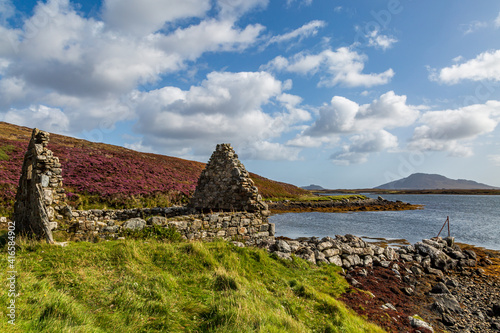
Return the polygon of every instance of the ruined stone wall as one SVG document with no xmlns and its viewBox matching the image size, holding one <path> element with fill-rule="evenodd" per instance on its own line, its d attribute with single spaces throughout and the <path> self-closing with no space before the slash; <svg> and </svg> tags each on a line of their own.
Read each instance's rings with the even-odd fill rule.
<svg viewBox="0 0 500 333">
<path fill-rule="evenodd" d="M 184 239 L 210 241 L 217 239 L 241 241 L 247 245 L 255 245 L 263 241 L 274 241 L 275 225 L 268 222 L 268 216 L 267 211 L 257 212 L 223 212 L 208 214 L 189 214 L 189 209 L 185 207 L 170 207 L 168 208 L 152 208 L 117 210 L 104 210 L 72 211 L 73 222 L 68 231 L 75 234 L 75 239 L 86 239 L 95 238 L 116 239 L 122 236 L 123 232 L 127 229 L 139 230 L 155 226 L 175 228 Z"/>
<path fill-rule="evenodd" d="M 57 157 L 53 156 L 52 152 L 46 148 L 49 142 L 49 133 L 34 128 L 27 152 L 25 154 L 18 190 L 16 196 L 16 200 L 13 219 L 15 223 L 17 233 L 22 234 L 39 239 L 45 239 L 49 242 L 53 242 L 52 234 L 51 230 L 57 228 L 57 221 L 63 219 L 62 212 L 65 207 L 65 192 L 62 186 L 62 175 L 61 165 Z"/>
<path fill-rule="evenodd" d="M 241 211 L 254 212 L 268 209 L 266 204 L 262 200 L 257 188 L 242 163 L 238 160 L 238 156 L 234 151 L 230 144 L 218 144 L 208 163 L 200 176 L 195 192 L 190 202 L 190 207 L 200 211 Z"/>
</svg>

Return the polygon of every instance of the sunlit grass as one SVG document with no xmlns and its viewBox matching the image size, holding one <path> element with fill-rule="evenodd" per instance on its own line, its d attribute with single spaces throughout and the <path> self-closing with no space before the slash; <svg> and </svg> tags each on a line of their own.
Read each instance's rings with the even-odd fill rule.
<svg viewBox="0 0 500 333">
<path fill-rule="evenodd" d="M 0 331 L 17 332 L 382 332 L 379 328 L 366 322 L 335 299 L 346 289 L 347 283 L 338 273 L 339 268 L 332 265 L 317 267 L 297 258 L 290 262 L 279 259 L 262 250 L 251 248 L 239 248 L 225 242 L 203 243 L 167 243 L 149 239 L 87 243 L 70 243 L 66 248 L 39 243 L 22 241 L 16 253 L 17 286 L 19 294 L 16 304 L 16 325 L 12 326 L 4 319 L 0 324 Z M 6 269 L 2 269 L 0 276 L 3 282 L 0 292 L 0 304 L 8 304 Z M 6 267 L 6 248 L 2 252 L 2 267 Z M 2 317 L 6 318 L 6 305 L 0 309 Z"/>
</svg>

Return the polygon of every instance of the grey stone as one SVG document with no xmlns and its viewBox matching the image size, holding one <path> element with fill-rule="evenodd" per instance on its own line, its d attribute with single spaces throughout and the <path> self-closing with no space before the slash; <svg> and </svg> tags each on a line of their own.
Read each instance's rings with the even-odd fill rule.
<svg viewBox="0 0 500 333">
<path fill-rule="evenodd" d="M 292 261 L 292 257 L 291 257 L 290 253 L 286 253 L 278 251 L 277 252 L 273 252 L 280 258 L 286 260 Z"/>
<path fill-rule="evenodd" d="M 365 267 L 372 266 L 373 264 L 373 257 L 371 256 L 366 256 L 363 260 L 363 264 Z"/>
<path fill-rule="evenodd" d="M 394 249 L 390 247 L 386 247 L 383 254 L 384 254 L 389 261 L 394 261 L 399 259 L 399 255 Z"/>
<path fill-rule="evenodd" d="M 147 225 L 154 225 L 161 226 L 166 225 L 167 222 L 167 218 L 162 216 L 154 216 L 147 219 Z"/>
<path fill-rule="evenodd" d="M 138 230 L 142 230 L 146 225 L 146 221 L 140 218 L 133 218 L 124 222 L 122 226 L 123 229 Z"/>
<path fill-rule="evenodd" d="M 323 254 L 327 257 L 331 257 L 337 255 L 341 254 L 340 253 L 340 250 L 336 249 L 330 249 L 332 248 L 325 250 L 324 249 Z"/>
<path fill-rule="evenodd" d="M 276 250 L 276 251 L 286 253 L 291 253 L 291 248 L 288 243 L 284 240 L 280 240 L 282 239 L 278 240 L 277 240 L 275 244 Z"/>
<path fill-rule="evenodd" d="M 437 283 L 437 284 L 432 287 L 431 293 L 438 294 L 449 294 L 450 292 L 449 290 L 444 283 L 440 282 Z"/>
<path fill-rule="evenodd" d="M 430 330 L 431 332 L 435 332 L 434 331 L 431 325 L 424 321 L 414 317 L 408 317 L 408 318 L 412 327 L 417 328 L 422 328 Z"/>
<path fill-rule="evenodd" d="M 323 251 L 329 249 L 333 247 L 333 244 L 331 242 L 327 241 L 325 242 L 320 243 L 317 245 L 317 249 L 320 251 Z"/>
<path fill-rule="evenodd" d="M 475 260 L 477 260 L 477 256 L 475 252 L 472 250 L 464 250 L 463 253 L 469 258 Z"/>
<path fill-rule="evenodd" d="M 435 295 L 432 296 L 435 300 L 431 307 L 432 309 L 440 314 L 449 313 L 462 313 L 463 311 L 460 306 L 460 305 L 454 296 L 450 294 L 439 294 Z"/>
<path fill-rule="evenodd" d="M 329 258 L 328 257 L 329 262 L 338 266 L 342 266 L 342 260 L 340 256 L 337 255 Z"/>
</svg>

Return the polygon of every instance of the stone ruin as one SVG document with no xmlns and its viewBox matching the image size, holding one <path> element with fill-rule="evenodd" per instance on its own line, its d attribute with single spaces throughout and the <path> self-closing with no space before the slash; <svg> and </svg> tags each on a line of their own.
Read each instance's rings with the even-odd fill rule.
<svg viewBox="0 0 500 333">
<path fill-rule="evenodd" d="M 16 196 L 13 220 L 15 221 L 16 233 L 39 239 L 45 238 L 49 243 L 53 243 L 52 229 L 57 228 L 57 221 L 63 219 L 62 213 L 66 207 L 65 200 L 65 191 L 63 187 L 61 165 L 58 158 L 53 155 L 52 151 L 46 148 L 49 142 L 49 133 L 34 128 L 27 152 L 25 153 L 19 185 Z"/>
<path fill-rule="evenodd" d="M 202 172 L 195 191 L 191 199 L 189 206 L 199 211 L 243 211 L 252 212 L 267 211 L 268 207 L 262 200 L 257 188 L 242 163 L 238 160 L 238 156 L 234 151 L 230 144 L 218 144 L 215 150 L 205 168 Z"/>
<path fill-rule="evenodd" d="M 211 240 L 218 238 L 242 241 L 249 245 L 255 245 L 264 240 L 274 241 L 275 225 L 268 222 L 268 207 L 262 200 L 248 173 L 229 144 L 219 144 L 199 179 L 197 188 L 188 207 L 152 208 L 141 208 L 125 210 L 103 210 L 73 211 L 65 202 L 61 165 L 59 161 L 47 147 L 49 140 L 49 133 L 34 129 L 25 155 L 15 203 L 13 220 L 15 221 L 17 234 L 37 239 L 45 239 L 50 243 L 54 243 L 52 231 L 56 229 L 66 230 L 61 222 L 68 223 L 68 232 L 73 233 L 76 240 L 94 239 L 98 237 L 108 239 L 119 238 L 124 230 L 148 227 L 156 225 L 167 228 L 174 227 L 184 239 L 192 240 L 196 239 Z M 141 219 L 149 215 L 155 215 L 147 221 Z"/>
</svg>

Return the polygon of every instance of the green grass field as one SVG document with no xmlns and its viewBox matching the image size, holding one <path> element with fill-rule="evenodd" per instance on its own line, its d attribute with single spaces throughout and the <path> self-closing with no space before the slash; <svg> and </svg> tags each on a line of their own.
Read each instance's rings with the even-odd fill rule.
<svg viewBox="0 0 500 333">
<path fill-rule="evenodd" d="M 290 262 L 271 256 L 265 251 L 253 248 L 240 248 L 222 241 L 207 243 L 167 242 L 151 239 L 129 239 L 122 241 L 69 243 L 67 247 L 17 240 L 15 269 L 18 273 L 16 283 L 17 293 L 15 327 L 7 323 L 8 287 L 7 279 L 8 263 L 7 245 L 1 246 L 2 269 L 0 273 L 2 284 L 0 291 L 1 332 L 239 332 L 383 332 L 378 328 L 362 319 L 336 299 L 347 287 L 347 282 L 338 274 L 339 268 L 332 265 L 317 267 L 297 258 Z"/>
</svg>

